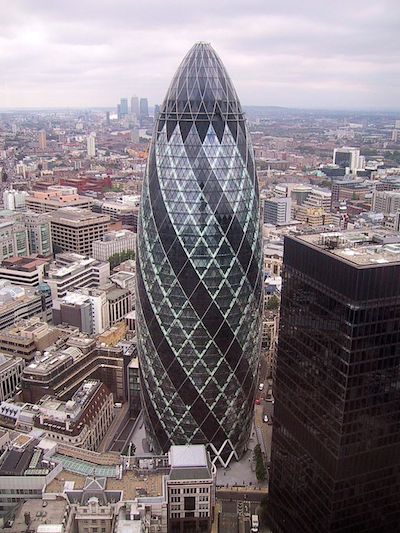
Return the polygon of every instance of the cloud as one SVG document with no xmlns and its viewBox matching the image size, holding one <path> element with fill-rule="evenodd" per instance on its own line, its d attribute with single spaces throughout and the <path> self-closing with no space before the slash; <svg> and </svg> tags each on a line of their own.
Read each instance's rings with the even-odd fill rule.
<svg viewBox="0 0 400 533">
<path fill-rule="evenodd" d="M 187 1 L 141 0 L 71 0 L 64 2 L 49 0 L 15 0 L 1 4 L 2 31 L 0 37 L 0 107 L 29 106 L 114 106 L 121 96 L 141 95 L 149 97 L 151 103 L 161 103 L 175 70 L 186 52 L 195 41 L 202 40 L 213 44 L 227 67 L 244 104 L 308 107 L 350 107 L 399 108 L 398 97 L 400 93 L 400 38 L 397 27 L 400 14 L 400 3 L 396 0 L 383 0 L 379 2 L 352 0 L 343 1 L 297 0 L 218 0 Z"/>
</svg>

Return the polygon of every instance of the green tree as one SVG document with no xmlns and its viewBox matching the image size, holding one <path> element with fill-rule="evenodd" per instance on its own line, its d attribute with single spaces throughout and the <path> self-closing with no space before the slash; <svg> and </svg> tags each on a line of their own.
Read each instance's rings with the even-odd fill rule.
<svg viewBox="0 0 400 533">
<path fill-rule="evenodd" d="M 279 308 L 280 303 L 279 298 L 275 295 L 273 295 L 273 296 L 269 298 L 266 305 L 266 309 L 271 311 L 278 310 Z"/>
<path fill-rule="evenodd" d="M 264 481 L 266 477 L 266 470 L 260 446 L 261 445 L 257 444 L 254 449 L 254 458 L 256 465 L 256 476 L 259 481 Z"/>
<path fill-rule="evenodd" d="M 135 259 L 135 252 L 132 250 L 127 250 L 122 252 L 114 254 L 113 255 L 109 257 L 110 266 L 111 270 L 123 262 L 129 259 Z"/>
</svg>

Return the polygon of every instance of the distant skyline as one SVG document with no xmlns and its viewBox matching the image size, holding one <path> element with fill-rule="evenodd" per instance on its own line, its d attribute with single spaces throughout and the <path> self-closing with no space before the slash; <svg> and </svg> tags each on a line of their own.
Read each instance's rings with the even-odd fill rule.
<svg viewBox="0 0 400 533">
<path fill-rule="evenodd" d="M 383 0 L 379 2 L 356 0 L 330 2 L 285 0 L 273 3 L 266 0 L 230 0 L 191 2 L 151 0 L 120 0 L 100 2 L 91 0 L 56 2 L 52 0 L 17 0 L 0 5 L 2 32 L 0 36 L 0 108 L 115 107 L 121 97 L 146 96 L 151 105 L 162 102 L 172 73 L 195 41 L 211 42 L 228 69 L 243 105 L 276 106 L 296 108 L 398 110 L 400 89 L 400 38 L 398 31 L 400 4 L 397 0 Z"/>
</svg>

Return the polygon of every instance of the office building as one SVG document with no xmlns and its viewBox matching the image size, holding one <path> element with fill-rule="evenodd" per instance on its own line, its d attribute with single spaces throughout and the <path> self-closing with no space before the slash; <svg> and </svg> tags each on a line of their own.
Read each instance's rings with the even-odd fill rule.
<svg viewBox="0 0 400 533">
<path fill-rule="evenodd" d="M 66 295 L 68 291 L 74 291 L 74 289 L 86 287 L 93 288 L 102 288 L 107 282 L 110 275 L 110 266 L 108 262 L 100 262 L 93 258 L 87 257 L 78 254 L 71 253 L 67 254 L 57 254 L 55 262 L 50 265 L 44 282 L 50 287 L 52 299 L 54 300 L 62 298 Z"/>
<path fill-rule="evenodd" d="M 356 179 L 350 180 L 339 180 L 332 183 L 331 194 L 331 210 L 334 211 L 339 209 L 340 205 L 344 202 L 348 203 L 356 201 L 369 201 L 371 195 L 375 188 L 381 190 L 385 187 L 384 183 L 370 181 L 360 178 Z"/>
<path fill-rule="evenodd" d="M 374 191 L 372 198 L 372 202 L 371 211 L 387 214 L 392 214 L 396 213 L 400 211 L 400 192 L 394 191 Z"/>
<path fill-rule="evenodd" d="M 308 193 L 306 199 L 300 204 L 305 207 L 318 208 L 322 208 L 324 211 L 329 212 L 331 207 L 331 202 L 332 192 L 314 188 Z"/>
<path fill-rule="evenodd" d="M 40 151 L 45 151 L 47 147 L 47 143 L 46 132 L 45 130 L 41 130 L 40 132 L 39 130 L 38 141 L 38 146 Z"/>
<path fill-rule="evenodd" d="M 95 241 L 92 244 L 92 257 L 101 261 L 108 261 L 111 256 L 129 251 L 134 252 L 136 244 L 136 234 L 128 230 L 120 230 L 106 233 L 101 240 Z"/>
<path fill-rule="evenodd" d="M 0 352 L 5 354 L 19 357 L 26 361 L 32 360 L 37 352 L 42 352 L 54 344 L 60 342 L 70 334 L 63 330 L 50 325 L 42 320 L 37 316 L 30 317 L 32 318 L 17 321 L 16 323 L 5 328 L 0 331 Z"/>
<path fill-rule="evenodd" d="M 0 468 L 0 517 L 6 517 L 13 511 L 24 505 L 27 499 L 31 505 L 25 507 L 24 511 L 35 508 L 36 513 L 32 515 L 32 521 L 35 520 L 35 514 L 43 511 L 42 493 L 44 489 L 62 470 L 62 466 L 44 460 L 45 451 L 35 448 L 34 443 L 38 441 L 26 435 L 19 434 L 12 442 L 9 449 L 5 451 Z M 22 531 L 27 531 L 27 519 L 31 520 L 31 516 L 23 516 L 25 527 Z M 55 514 L 59 509 L 59 502 L 53 501 Z M 46 514 L 46 519 L 55 518 L 50 512 L 53 507 L 49 506 L 49 515 Z M 40 503 L 41 511 L 39 511 L 39 504 L 36 508 L 32 505 L 32 501 Z M 37 533 L 45 533 L 46 529 L 42 529 Z M 65 511 L 66 506 L 61 502 Z M 62 523 L 63 518 L 59 521 Z"/>
<path fill-rule="evenodd" d="M 168 454 L 169 458 L 170 470 L 166 483 L 168 496 L 168 532 L 183 532 L 188 531 L 211 532 L 215 503 L 215 487 L 216 467 L 212 464 L 204 446 L 199 445 L 191 446 L 172 446 Z"/>
<path fill-rule="evenodd" d="M 77 207 L 83 209 L 90 209 L 92 205 L 93 201 L 88 197 L 78 195 L 76 187 L 54 185 L 47 187 L 47 190 L 41 191 L 32 191 L 30 195 L 26 198 L 26 207 L 27 209 L 36 213 L 41 213 L 54 211 L 67 206 L 70 207 Z"/>
<path fill-rule="evenodd" d="M 118 286 L 124 289 L 128 289 L 132 294 L 133 298 L 135 297 L 136 277 L 135 273 L 122 270 L 115 273 L 110 276 L 110 280 Z"/>
<path fill-rule="evenodd" d="M 400 293 L 400 239 L 398 235 L 380 231 L 326 233 L 285 238 L 284 266 L 276 374 L 274 389 L 275 400 L 269 497 L 274 532 L 294 533 L 395 532 L 400 528 L 400 406 L 397 384 L 400 366 L 399 337 Z"/>
<path fill-rule="evenodd" d="M 125 318 L 125 317 L 132 309 L 132 295 L 127 289 L 117 288 L 113 288 L 107 291 L 107 298 L 109 309 L 110 325 L 113 326 Z"/>
<path fill-rule="evenodd" d="M 113 396 L 104 384 L 97 380 L 85 380 L 69 401 L 62 401 L 52 396 L 43 396 L 37 404 L 36 414 L 33 419 L 33 427 L 44 431 L 48 438 L 71 445 L 90 450 L 97 450 L 114 417 L 114 405 Z"/>
<path fill-rule="evenodd" d="M 276 184 L 273 190 L 275 197 L 283 198 L 287 197 L 291 198 L 293 204 L 300 205 L 306 200 L 309 194 L 313 191 L 313 187 L 310 185 L 291 183 Z"/>
<path fill-rule="evenodd" d="M 264 200 L 264 223 L 268 224 L 279 225 L 284 225 L 289 223 L 291 219 L 291 198 L 287 197 L 283 198 L 272 198 Z"/>
<path fill-rule="evenodd" d="M 53 252 L 51 234 L 50 218 L 47 214 L 28 212 L 21 215 L 21 219 L 26 227 L 28 237 L 29 253 L 31 255 L 48 256 L 52 256 Z"/>
<path fill-rule="evenodd" d="M 128 99 L 126 98 L 121 98 L 120 103 L 120 117 L 124 117 L 124 116 L 128 115 Z"/>
<path fill-rule="evenodd" d="M 54 324 L 56 325 L 60 324 L 74 326 L 78 328 L 81 332 L 93 335 L 92 306 L 89 298 L 79 293 L 72 293 L 68 292 L 61 300 L 53 300 L 52 315 Z"/>
<path fill-rule="evenodd" d="M 320 207 L 310 207 L 302 205 L 295 208 L 295 217 L 296 221 L 303 223 L 309 226 L 322 226 L 329 225 L 333 223 L 333 215 L 329 212 Z"/>
<path fill-rule="evenodd" d="M 242 110 L 232 83 L 220 59 L 209 44 L 197 43 L 187 54 L 172 81 L 156 124 L 156 132 L 150 147 L 148 165 L 143 187 L 137 251 L 137 299 L 136 304 L 142 399 L 147 434 L 153 449 L 167 451 L 172 444 L 207 444 L 214 459 L 226 466 L 232 458 L 239 459 L 246 448 L 251 425 L 259 360 L 262 299 L 262 258 L 259 196 L 252 144 Z"/>
<path fill-rule="evenodd" d="M 147 98 L 140 98 L 140 117 L 143 118 L 147 118 L 149 117 L 148 100 Z"/>
<path fill-rule="evenodd" d="M 350 147 L 343 147 L 341 148 L 335 148 L 333 156 L 333 164 L 338 166 L 344 169 L 348 169 L 348 172 L 352 174 L 356 174 L 358 169 L 363 169 L 365 165 L 365 158 L 362 156 L 360 156 L 360 151 L 358 148 Z"/>
<path fill-rule="evenodd" d="M 3 192 L 3 203 L 4 209 L 12 211 L 16 211 L 23 210 L 25 207 L 26 198 L 30 195 L 27 191 L 19 191 L 14 189 L 10 189 Z"/>
<path fill-rule="evenodd" d="M 96 156 L 96 134 L 97 133 L 93 132 L 87 136 L 87 154 L 88 158 L 92 158 Z"/>
<path fill-rule="evenodd" d="M 28 234 L 25 225 L 12 219 L 0 221 L 0 261 L 1 261 L 18 256 L 25 256 L 29 255 Z"/>
<path fill-rule="evenodd" d="M 39 288 L 44 278 L 46 265 L 49 263 L 49 260 L 31 257 L 12 257 L 9 259 L 3 260 L 0 266 L 0 280 L 7 280 L 16 285 L 35 287 Z"/>
<path fill-rule="evenodd" d="M 140 114 L 139 111 L 139 99 L 137 96 L 133 96 L 132 98 L 131 96 L 131 114 L 137 117 L 138 118 Z"/>
<path fill-rule="evenodd" d="M 103 200 L 95 200 L 92 211 L 104 214 L 109 215 L 111 220 L 116 222 L 120 222 L 125 226 L 130 226 L 135 231 L 137 231 L 137 224 L 140 201 L 139 197 L 131 195 L 123 195 L 122 197 L 114 200 L 109 199 Z"/>
<path fill-rule="evenodd" d="M 112 182 L 110 176 L 103 174 L 88 174 L 90 175 L 80 176 L 76 177 L 75 175 L 69 176 L 65 176 L 60 179 L 60 186 L 75 187 L 77 190 L 78 194 L 93 193 L 93 192 L 104 193 L 112 188 Z"/>
<path fill-rule="evenodd" d="M 83 255 L 90 255 L 92 251 L 92 243 L 96 240 L 101 239 L 108 230 L 110 222 L 110 216 L 96 213 L 91 211 L 74 207 L 66 207 L 51 213 L 51 232 L 54 252 L 72 252 Z"/>
<path fill-rule="evenodd" d="M 19 320 L 35 316 L 41 317 L 44 321 L 48 319 L 48 309 L 51 305 L 51 301 L 45 299 L 39 291 L 33 288 L 14 285 L 6 280 L 0 280 L 0 330 L 14 324 Z"/>
<path fill-rule="evenodd" d="M 23 359 L 19 357 L 13 357 L 0 353 L 0 403 L 11 398 L 15 395 L 20 384 L 20 377 L 25 364 Z"/>
<path fill-rule="evenodd" d="M 127 375 L 126 368 L 129 361 L 124 355 L 121 348 L 96 346 L 96 342 L 92 338 L 80 334 L 68 338 L 63 347 L 58 350 L 49 351 L 36 356 L 34 360 L 24 368 L 21 378 L 21 386 L 24 402 L 36 403 L 45 395 L 53 395 L 62 400 L 67 400 L 81 385 L 85 379 L 99 379 L 113 393 L 115 402 L 124 402 L 127 398 Z"/>
<path fill-rule="evenodd" d="M 103 333 L 110 325 L 110 318 L 109 307 L 106 292 L 98 289 L 93 289 L 83 288 L 68 293 L 62 298 L 54 300 L 52 310 L 54 324 L 66 324 L 77 327 L 81 332 L 93 335 L 97 335 Z"/>
</svg>

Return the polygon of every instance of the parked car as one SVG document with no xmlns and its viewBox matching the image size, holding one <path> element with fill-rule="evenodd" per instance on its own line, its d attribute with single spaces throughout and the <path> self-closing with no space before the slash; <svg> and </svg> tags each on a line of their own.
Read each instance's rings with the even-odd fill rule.
<svg viewBox="0 0 400 533">
<path fill-rule="evenodd" d="M 263 391 L 264 387 L 264 383 L 260 383 L 258 389 L 259 387 L 259 391 Z"/>
<path fill-rule="evenodd" d="M 256 405 L 260 405 L 261 403 L 260 399 L 256 399 L 255 402 Z"/>
<path fill-rule="evenodd" d="M 269 418 L 267 414 L 265 414 L 263 418 L 263 420 L 266 424 L 267 423 L 269 422 Z"/>
</svg>

